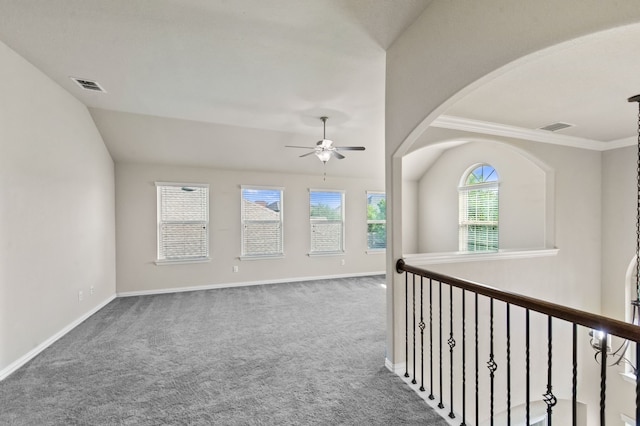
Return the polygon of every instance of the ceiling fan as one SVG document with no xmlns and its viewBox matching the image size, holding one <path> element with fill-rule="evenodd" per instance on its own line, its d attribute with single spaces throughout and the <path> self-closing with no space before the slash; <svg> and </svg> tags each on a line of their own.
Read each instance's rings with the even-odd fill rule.
<svg viewBox="0 0 640 426">
<path fill-rule="evenodd" d="M 295 146 L 288 145 L 285 147 L 294 148 L 310 149 L 312 151 L 299 156 L 304 157 L 314 154 L 325 164 L 332 156 L 340 160 L 346 157 L 337 151 L 345 151 L 349 150 L 358 151 L 364 151 L 366 147 L 360 146 L 344 146 L 342 147 L 334 146 L 332 140 L 326 139 L 326 122 L 328 117 L 324 116 L 319 118 L 323 121 L 323 139 L 317 142 L 315 147 Z"/>
</svg>

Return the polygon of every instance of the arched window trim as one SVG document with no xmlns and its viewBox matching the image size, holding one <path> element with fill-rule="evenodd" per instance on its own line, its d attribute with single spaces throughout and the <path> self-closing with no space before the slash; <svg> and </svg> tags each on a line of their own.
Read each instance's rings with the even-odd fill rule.
<svg viewBox="0 0 640 426">
<path fill-rule="evenodd" d="M 459 251 L 471 253 L 475 252 L 490 251 L 494 252 L 499 250 L 499 175 L 496 169 L 488 163 L 476 163 L 466 169 L 462 176 L 458 187 L 459 197 Z M 496 201 L 495 210 L 496 220 L 482 221 L 475 221 L 468 217 L 469 211 L 467 207 L 470 201 L 471 191 L 494 190 L 496 193 Z M 495 175 L 495 180 L 491 180 L 483 182 L 468 184 L 469 176 L 477 169 L 486 166 L 490 167 L 492 171 L 488 176 Z M 469 235 L 471 227 L 475 227 L 475 234 L 477 237 L 470 241 Z M 487 248 L 478 248 L 478 246 Z"/>
</svg>

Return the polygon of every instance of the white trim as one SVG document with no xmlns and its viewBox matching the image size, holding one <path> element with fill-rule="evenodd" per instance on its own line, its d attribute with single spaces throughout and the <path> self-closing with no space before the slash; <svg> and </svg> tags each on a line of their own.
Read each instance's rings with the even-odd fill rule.
<svg viewBox="0 0 640 426">
<path fill-rule="evenodd" d="M 312 257 L 318 257 L 337 256 L 341 256 L 345 255 L 345 251 L 337 251 L 333 252 L 311 252 L 307 253 L 307 256 Z"/>
<path fill-rule="evenodd" d="M 369 249 L 365 251 L 365 254 L 385 254 L 386 252 L 386 248 L 382 249 Z"/>
<path fill-rule="evenodd" d="M 243 189 L 247 189 L 268 190 L 278 190 L 284 192 L 285 188 L 285 187 L 278 186 L 274 186 L 254 185 L 249 185 L 241 184 L 240 187 L 241 191 Z"/>
<path fill-rule="evenodd" d="M 208 257 L 206 258 L 183 259 L 174 259 L 176 260 L 168 259 L 158 260 L 154 261 L 155 265 L 162 266 L 181 264 L 206 263 L 210 262 L 212 258 Z"/>
<path fill-rule="evenodd" d="M 524 128 L 497 123 L 446 115 L 441 115 L 432 122 L 430 126 L 449 129 L 465 131 L 483 134 L 521 139 L 545 143 L 599 151 L 603 151 L 621 147 L 619 146 L 612 146 L 607 142 L 558 134 L 544 130 Z M 618 144 L 622 142 L 614 141 Z M 625 141 L 623 146 L 627 146 Z"/>
<path fill-rule="evenodd" d="M 452 252 L 430 253 L 404 254 L 402 257 L 406 262 L 416 266 L 421 265 L 468 262 L 530 258 L 556 256 L 559 251 L 557 248 L 544 248 L 542 249 L 501 250 L 494 252 Z"/>
<path fill-rule="evenodd" d="M 156 181 L 155 184 L 156 187 L 163 186 L 185 187 L 200 187 L 207 188 L 207 189 L 211 186 L 207 183 L 203 183 L 181 182 L 166 182 Z"/>
<path fill-rule="evenodd" d="M 385 367 L 390 371 L 395 374 L 400 374 L 401 371 L 404 371 L 405 367 L 405 362 L 394 364 L 387 358 L 385 356 Z"/>
<path fill-rule="evenodd" d="M 283 253 L 284 254 L 270 255 L 254 255 L 250 256 L 246 255 L 237 257 L 239 260 L 244 261 L 267 260 L 272 259 L 281 259 L 285 258 L 285 254 Z"/>
<path fill-rule="evenodd" d="M 621 148 L 631 146 L 636 146 L 638 142 L 638 140 L 637 136 L 631 136 L 633 137 L 621 138 L 623 139 L 613 140 L 607 143 L 607 149 L 609 150 Z"/>
<path fill-rule="evenodd" d="M 636 421 L 632 418 L 626 415 L 621 413 L 621 418 L 625 425 L 635 425 L 636 423 Z"/>
<path fill-rule="evenodd" d="M 224 283 L 196 286 L 181 287 L 164 289 L 148 290 L 116 293 L 118 297 L 125 297 L 174 293 L 215 289 L 222 288 L 229 288 L 283 283 L 311 281 L 340 278 L 362 277 L 366 276 L 385 275 L 386 271 L 375 271 L 371 272 L 328 275 L 305 277 L 284 278 L 278 279 L 241 282 Z"/>
<path fill-rule="evenodd" d="M 623 380 L 624 380 L 633 384 L 636 384 L 636 375 L 630 372 L 621 372 L 623 373 L 618 373 L 622 376 Z"/>
<path fill-rule="evenodd" d="M 100 310 L 116 298 L 117 296 L 114 294 L 101 303 L 66 326 L 30 351 L 0 371 L 0 382 L 6 378 L 11 374 L 31 360 L 58 340 L 94 314 Z"/>
<path fill-rule="evenodd" d="M 438 408 L 438 397 L 432 400 L 428 397 L 430 393 L 428 390 L 424 391 L 419 390 L 421 385 L 419 382 L 415 384 L 411 384 L 412 377 L 404 377 L 403 369 L 398 370 L 397 367 L 401 365 L 404 367 L 404 363 L 400 364 L 395 364 L 391 366 L 396 370 L 390 370 L 393 372 L 399 377 L 422 399 L 448 424 L 452 426 L 459 426 L 460 422 L 461 414 L 454 410 L 453 411 L 455 418 L 449 418 L 448 415 L 450 411 L 450 407 L 446 406 L 443 408 Z"/>
</svg>

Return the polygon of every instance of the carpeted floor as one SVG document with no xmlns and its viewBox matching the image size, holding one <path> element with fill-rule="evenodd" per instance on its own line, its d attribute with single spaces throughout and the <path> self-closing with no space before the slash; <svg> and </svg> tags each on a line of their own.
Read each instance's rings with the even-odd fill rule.
<svg viewBox="0 0 640 426">
<path fill-rule="evenodd" d="M 0 425 L 384 425 L 416 424 L 443 425 L 447 424 L 397 377 L 384 368 L 384 277 L 365 277 L 221 289 L 163 295 L 118 298 L 57 342 L 0 384 Z"/>
</svg>

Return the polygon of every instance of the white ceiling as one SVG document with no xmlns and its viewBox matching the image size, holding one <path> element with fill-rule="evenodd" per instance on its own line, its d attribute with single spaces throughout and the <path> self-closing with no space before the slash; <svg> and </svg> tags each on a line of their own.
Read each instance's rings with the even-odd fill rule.
<svg viewBox="0 0 640 426">
<path fill-rule="evenodd" d="M 455 104 L 446 114 L 450 115 L 530 129 L 537 129 L 552 123 L 563 122 L 576 126 L 556 132 L 560 134 L 607 143 L 633 136 L 637 130 L 638 105 L 626 102 L 628 98 L 640 93 L 640 25 L 633 25 L 584 37 L 553 48 L 539 55 L 533 60 L 518 66 L 484 85 Z"/>
<path fill-rule="evenodd" d="M 175 164 L 292 172 L 321 173 L 322 165 L 314 156 L 298 159 L 304 151 L 283 148 L 285 144 L 312 145 L 323 136 L 320 116 L 328 115 L 327 136 L 337 145 L 364 145 L 366 152 L 346 152 L 348 159 L 328 162 L 327 174 L 350 176 L 383 176 L 384 164 L 384 120 L 385 48 L 421 14 L 431 0 L 180 0 L 0 0 L 0 39 L 91 108 L 91 112 L 115 161 L 171 163 Z M 105 94 L 82 91 L 69 77 L 77 77 L 96 81 L 106 90 Z"/>
<path fill-rule="evenodd" d="M 576 39 L 538 54 L 479 87 L 452 106 L 433 126 L 500 136 L 518 137 L 545 143 L 555 143 L 588 149 L 605 150 L 637 143 L 638 120 L 638 103 L 628 103 L 627 98 L 640 93 L 640 25 L 632 25 Z M 433 132 L 435 139 L 425 132 L 425 137 L 403 161 L 403 177 L 412 180 L 419 179 L 444 150 L 458 145 L 436 145 L 443 132 Z M 574 126 L 554 133 L 537 129 L 556 122 L 568 123 Z M 458 133 L 455 138 L 459 142 L 464 140 Z M 428 145 L 436 144 L 418 149 L 419 145 Z"/>
<path fill-rule="evenodd" d="M 327 136 L 338 145 L 364 145 L 366 152 L 347 152 L 345 161 L 331 160 L 327 166 L 327 175 L 380 177 L 384 169 L 384 124 L 385 50 L 421 13 L 429 13 L 429 0 L 49 0 L 0 0 L 0 39 L 87 105 L 116 162 L 145 162 L 300 173 L 322 173 L 322 165 L 315 157 L 297 158 L 303 151 L 283 147 L 289 144 L 311 146 L 323 135 L 319 116 L 328 115 Z M 620 146 L 620 140 L 633 140 L 637 127 L 637 105 L 627 103 L 626 99 L 640 91 L 640 24 L 586 37 L 549 50 L 495 78 L 456 103 L 446 114 L 451 117 L 510 126 L 528 131 L 560 120 L 576 126 L 552 135 L 576 138 L 572 146 Z M 83 91 L 70 80 L 70 76 L 96 80 L 108 91 L 104 94 Z M 412 168 L 431 162 L 421 159 Z"/>
</svg>

